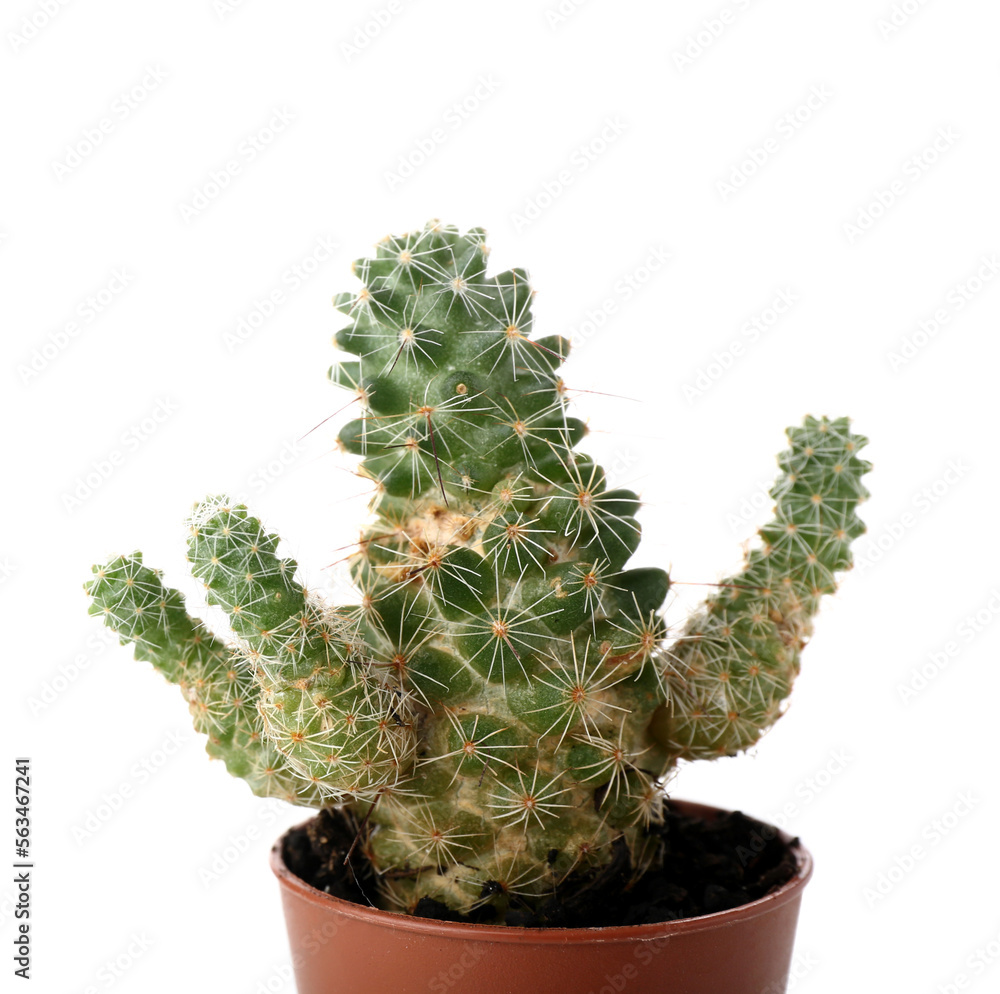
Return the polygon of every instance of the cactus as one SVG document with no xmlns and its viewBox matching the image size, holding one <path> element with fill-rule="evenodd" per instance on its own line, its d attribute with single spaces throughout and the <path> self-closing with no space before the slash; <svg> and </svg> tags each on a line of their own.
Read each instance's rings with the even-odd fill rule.
<svg viewBox="0 0 1000 994">
<path fill-rule="evenodd" d="M 648 827 L 661 819 L 665 781 L 680 760 L 723 757 L 750 748 L 781 715 L 822 595 L 835 590 L 835 574 L 851 566 L 850 542 L 865 530 L 855 511 L 867 494 L 860 479 L 869 468 L 845 419 L 811 418 L 791 430 L 774 489 L 775 514 L 740 572 L 723 580 L 676 635 L 660 613 L 671 583 L 664 570 L 626 568 L 640 540 L 638 495 L 611 485 L 601 467 L 576 449 L 586 426 L 570 415 L 560 369 L 570 347 L 562 337 L 532 337 L 532 291 L 523 269 L 489 277 L 483 230 L 466 232 L 432 223 L 422 231 L 380 241 L 374 258 L 354 263 L 362 288 L 333 302 L 349 319 L 334 343 L 351 357 L 330 369 L 330 380 L 352 391 L 362 414 L 339 432 L 342 449 L 362 457 L 359 473 L 374 483 L 373 514 L 350 561 L 359 603 L 331 608 L 302 584 L 293 561 L 277 556 L 278 541 L 244 507 L 215 496 L 197 506 L 190 520 L 189 559 L 210 603 L 228 612 L 233 637 L 225 644 L 186 613 L 183 599 L 135 554 L 94 569 L 91 609 L 183 691 L 209 751 L 258 793 L 313 807 L 350 806 L 365 827 L 362 849 L 379 877 L 382 907 L 411 912 L 427 897 L 464 913 L 486 904 L 501 922 L 510 906 L 536 905 L 574 871 L 602 867 L 624 843 L 638 873 L 651 861 Z"/>
</svg>

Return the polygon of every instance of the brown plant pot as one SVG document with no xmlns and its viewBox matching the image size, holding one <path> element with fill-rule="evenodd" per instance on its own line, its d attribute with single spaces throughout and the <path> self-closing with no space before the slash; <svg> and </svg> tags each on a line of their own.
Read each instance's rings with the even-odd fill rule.
<svg viewBox="0 0 1000 994">
<path fill-rule="evenodd" d="M 794 847 L 799 871 L 790 881 L 759 899 L 727 911 L 655 924 L 593 928 L 529 928 L 443 922 L 374 909 L 335 898 L 305 883 L 288 869 L 282 857 L 284 836 L 271 848 L 270 864 L 279 881 L 299 994 L 602 994 L 779 994 L 785 992 L 802 892 L 812 873 L 811 855 L 801 846 Z M 719 809 L 689 802 L 671 801 L 682 813 L 710 819 L 724 813 Z M 787 845 L 793 840 L 774 829 Z"/>
</svg>

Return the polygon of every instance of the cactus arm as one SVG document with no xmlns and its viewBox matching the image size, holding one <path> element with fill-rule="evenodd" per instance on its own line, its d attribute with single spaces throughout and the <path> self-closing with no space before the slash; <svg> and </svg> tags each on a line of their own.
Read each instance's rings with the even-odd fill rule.
<svg viewBox="0 0 1000 994">
<path fill-rule="evenodd" d="M 770 492 L 776 502 L 774 518 L 759 531 L 763 543 L 749 554 L 744 569 L 720 583 L 719 591 L 688 619 L 682 638 L 670 647 L 667 672 L 669 700 L 654 718 L 650 732 L 676 759 L 714 758 L 750 748 L 778 718 L 799 669 L 801 651 L 812 633 L 812 621 L 823 595 L 836 591 L 836 573 L 851 568 L 850 542 L 866 530 L 856 511 L 868 494 L 860 479 L 872 467 L 857 455 L 868 439 L 850 432 L 847 419 L 808 418 L 802 426 L 788 429 L 790 448 L 778 457 L 782 473 Z"/>
<path fill-rule="evenodd" d="M 193 574 L 203 580 L 209 601 L 225 609 L 259 688 L 258 708 L 265 737 L 312 788 L 331 801 L 378 791 L 406 774 L 412 762 L 414 738 L 405 700 L 372 672 L 370 652 L 359 635 L 356 625 L 346 614 L 324 607 L 295 580 L 295 562 L 276 556 L 277 536 L 268 533 L 246 508 L 223 497 L 210 497 L 196 507 L 191 519 L 189 553 Z"/>
<path fill-rule="evenodd" d="M 93 600 L 88 613 L 98 616 L 119 635 L 122 644 L 133 643 L 135 658 L 150 662 L 170 682 L 179 686 L 188 703 L 195 729 L 208 737 L 206 749 L 211 757 L 221 759 L 231 774 L 246 780 L 255 794 L 280 798 L 304 805 L 318 804 L 319 796 L 302 778 L 293 774 L 283 756 L 261 738 L 256 703 L 257 690 L 249 670 L 230 648 L 186 612 L 183 596 L 176 589 L 165 587 L 158 572 L 144 566 L 140 553 L 116 558 L 94 569 L 95 576 L 84 587 Z"/>
</svg>

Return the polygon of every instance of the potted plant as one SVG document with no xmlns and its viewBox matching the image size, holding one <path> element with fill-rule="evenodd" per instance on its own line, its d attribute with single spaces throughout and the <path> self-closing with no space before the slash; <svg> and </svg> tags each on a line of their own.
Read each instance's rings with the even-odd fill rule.
<svg viewBox="0 0 1000 994">
<path fill-rule="evenodd" d="M 431 224 L 419 232 L 385 239 L 353 268 L 362 288 L 334 299 L 349 319 L 334 343 L 352 358 L 331 368 L 331 381 L 353 392 L 362 412 L 338 436 L 375 487 L 372 515 L 349 562 L 359 595 L 354 606 L 330 606 L 305 587 L 271 533 L 243 506 L 217 495 L 198 504 L 190 518 L 189 560 L 209 602 L 228 612 L 232 633 L 225 641 L 187 613 L 182 597 L 136 554 L 112 559 L 87 584 L 94 612 L 183 691 L 209 752 L 259 794 L 321 811 L 278 841 L 271 855 L 281 886 L 300 991 L 678 991 L 711 994 L 784 990 L 799 901 L 812 864 L 797 841 L 740 815 L 667 799 L 665 783 L 680 762 L 733 755 L 752 746 L 781 715 L 821 598 L 851 564 L 850 542 L 865 530 L 855 511 L 864 497 L 863 437 L 851 433 L 846 419 L 808 418 L 789 435 L 774 488 L 775 514 L 740 572 L 719 583 L 676 635 L 659 614 L 671 584 L 666 571 L 626 566 L 639 545 L 638 496 L 609 484 L 601 467 L 576 449 L 586 426 L 570 415 L 559 369 L 570 347 L 562 337 L 532 338 L 531 289 L 523 269 L 488 277 L 484 233 Z"/>
</svg>

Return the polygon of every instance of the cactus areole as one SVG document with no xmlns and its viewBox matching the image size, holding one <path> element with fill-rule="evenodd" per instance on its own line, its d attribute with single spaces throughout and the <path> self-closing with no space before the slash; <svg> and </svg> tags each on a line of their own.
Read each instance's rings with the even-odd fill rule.
<svg viewBox="0 0 1000 994">
<path fill-rule="evenodd" d="M 323 603 L 279 552 L 279 541 L 246 507 L 220 495 L 203 500 L 190 516 L 189 561 L 208 602 L 228 613 L 232 632 L 221 638 L 186 612 L 184 599 L 135 553 L 98 566 L 87 586 L 93 612 L 183 692 L 208 752 L 259 794 L 312 808 L 349 806 L 366 829 L 359 845 L 380 880 L 380 907 L 411 912 L 424 897 L 463 913 L 489 903 L 501 924 L 509 905 L 539 902 L 575 869 L 602 866 L 624 842 L 639 873 L 649 864 L 649 826 L 661 820 L 665 782 L 680 761 L 726 757 L 752 746 L 783 712 L 821 597 L 835 590 L 835 574 L 851 566 L 850 543 L 865 530 L 855 511 L 865 497 L 863 444 L 844 419 L 810 418 L 790 430 L 774 488 L 775 511 L 741 570 L 714 586 L 703 605 L 675 632 L 660 613 L 671 583 L 663 569 L 627 567 L 640 542 L 639 496 L 609 484 L 603 468 L 577 449 L 586 427 L 570 413 L 560 369 L 570 350 L 565 338 L 533 335 L 532 290 L 524 269 L 488 276 L 485 234 L 432 223 L 420 231 L 380 241 L 374 256 L 353 264 L 359 287 L 334 299 L 347 320 L 334 342 L 347 357 L 329 370 L 331 382 L 355 395 L 360 415 L 339 432 L 342 449 L 361 458 L 359 472 L 374 483 L 371 517 L 349 562 L 359 601 L 346 606 Z"/>
</svg>

